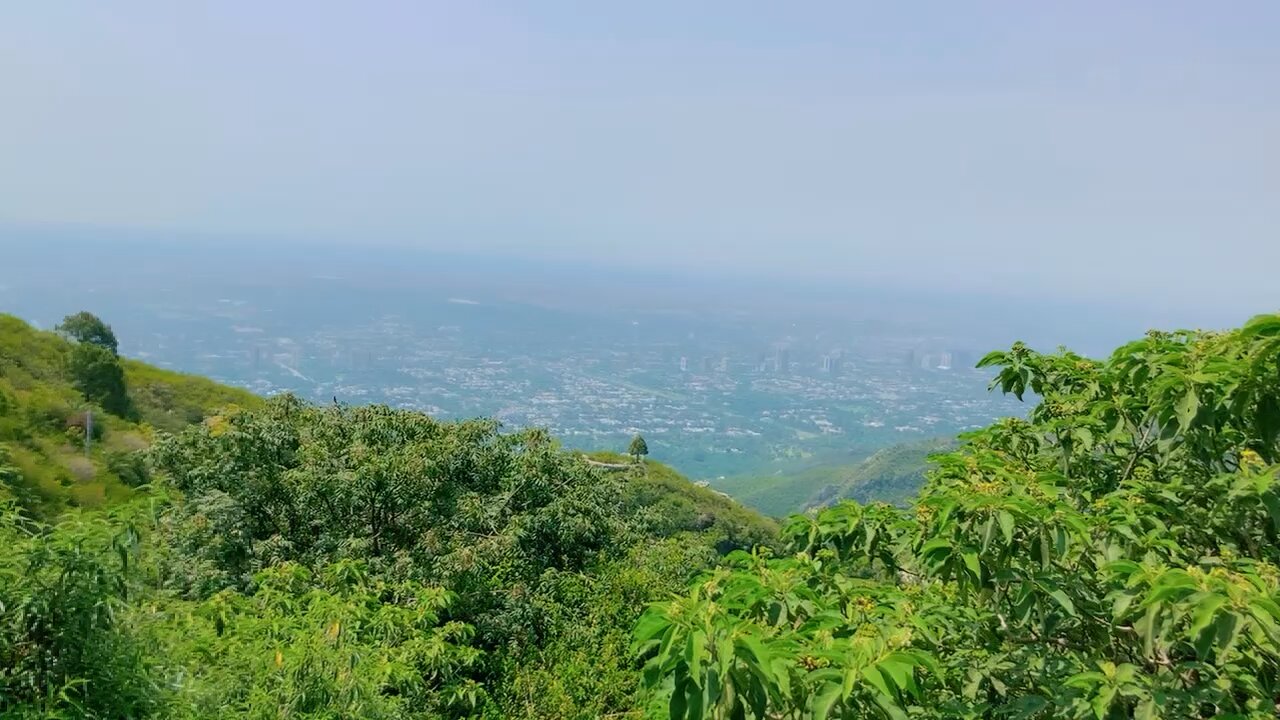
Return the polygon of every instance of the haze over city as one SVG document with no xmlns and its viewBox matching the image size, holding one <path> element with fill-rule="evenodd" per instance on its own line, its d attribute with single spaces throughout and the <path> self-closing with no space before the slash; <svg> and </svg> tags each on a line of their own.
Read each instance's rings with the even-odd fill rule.
<svg viewBox="0 0 1280 720">
<path fill-rule="evenodd" d="M 1280 88 L 1274 81 L 1280 7 L 1261 1 L 1218 6 L 1190 2 L 872 5 L 812 3 L 799 8 L 753 3 L 646 3 L 629 8 L 560 3 L 163 3 L 26 3 L 9 9 L 0 29 L 7 111 L 0 115 L 0 235 L 7 245 L 50 225 L 101 231 L 103 247 L 134 231 L 170 244 L 273 244 L 283 248 L 400 248 L 686 273 L 712 272 L 863 285 L 1182 309 L 1192 324 L 1209 308 L 1221 324 L 1274 302 L 1269 269 L 1280 258 L 1277 166 Z"/>
</svg>

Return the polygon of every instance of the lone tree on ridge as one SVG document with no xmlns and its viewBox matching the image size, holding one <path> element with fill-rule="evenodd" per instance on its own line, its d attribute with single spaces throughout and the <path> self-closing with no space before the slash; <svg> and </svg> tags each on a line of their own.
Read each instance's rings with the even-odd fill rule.
<svg viewBox="0 0 1280 720">
<path fill-rule="evenodd" d="M 640 434 L 636 434 L 631 441 L 627 452 L 637 463 L 642 462 L 643 456 L 647 456 L 649 452 L 646 441 Z"/>
</svg>

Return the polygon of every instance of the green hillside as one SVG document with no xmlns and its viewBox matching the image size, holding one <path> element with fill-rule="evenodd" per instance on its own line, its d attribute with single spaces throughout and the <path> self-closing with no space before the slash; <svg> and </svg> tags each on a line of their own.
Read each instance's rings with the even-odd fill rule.
<svg viewBox="0 0 1280 720">
<path fill-rule="evenodd" d="M 946 439 L 928 439 L 887 447 L 858 462 L 822 464 L 788 471 L 781 470 L 769 475 L 734 477 L 716 481 L 714 486 L 729 494 L 736 500 L 769 516 L 781 517 L 808 509 L 827 506 L 844 499 L 853 499 L 861 502 L 880 501 L 901 505 L 915 494 L 924 483 L 928 455 L 954 447 L 954 442 Z"/>
<path fill-rule="evenodd" d="M 591 460 L 627 467 L 618 473 L 626 480 L 627 506 L 640 509 L 653 518 L 659 532 L 665 534 L 688 530 L 708 532 L 719 538 L 721 550 L 726 551 L 735 547 L 750 547 L 755 544 L 771 542 L 777 535 L 778 528 L 775 522 L 744 506 L 737 499 L 706 486 L 696 485 L 673 469 L 659 462 L 647 460 L 643 463 L 634 463 L 626 456 L 609 452 L 595 452 L 588 455 Z"/>
<path fill-rule="evenodd" d="M 146 469 L 139 453 L 151 444 L 157 430 L 175 431 L 192 422 L 197 422 L 214 409 L 229 405 L 260 406 L 261 399 L 245 391 L 226 387 L 206 379 L 167 371 L 129 360 L 120 362 L 132 410 L 123 417 L 106 412 L 76 388 L 70 365 L 73 342 L 52 332 L 39 331 L 14 316 L 0 314 L 0 461 L 12 469 L 0 491 L 0 495 L 13 495 L 26 507 L 48 517 L 69 506 L 98 507 L 130 497 L 133 487 L 147 481 Z M 86 413 L 92 413 L 92 437 L 85 453 Z"/>
<path fill-rule="evenodd" d="M 789 514 L 803 510 L 808 502 L 822 489 L 836 482 L 853 466 L 846 464 L 822 464 L 788 471 L 781 470 L 765 475 L 735 476 L 713 481 L 713 487 L 723 491 L 743 504 L 771 517 L 784 517 Z"/>
<path fill-rule="evenodd" d="M 830 506 L 842 500 L 854 500 L 861 503 L 884 502 L 896 505 L 903 505 L 916 495 L 925 482 L 925 473 L 930 468 L 929 456 L 956 448 L 956 441 L 945 438 L 935 438 L 909 443 L 899 444 L 882 449 L 856 465 L 841 469 L 832 476 L 833 481 L 813 494 L 805 504 L 805 508 L 818 508 Z"/>
</svg>

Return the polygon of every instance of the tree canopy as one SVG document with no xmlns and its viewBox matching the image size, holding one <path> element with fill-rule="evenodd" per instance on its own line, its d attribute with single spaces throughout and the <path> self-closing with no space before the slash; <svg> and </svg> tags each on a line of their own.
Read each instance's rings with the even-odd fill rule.
<svg viewBox="0 0 1280 720">
<path fill-rule="evenodd" d="M 88 401 L 119 417 L 129 416 L 132 410 L 123 368 L 118 358 L 107 349 L 96 344 L 82 343 L 71 348 L 68 361 L 68 369 L 74 385 Z"/>
<path fill-rule="evenodd" d="M 54 328 L 60 333 L 76 342 L 95 345 L 109 350 L 113 356 L 118 354 L 118 341 L 110 326 L 95 315 L 86 311 L 82 311 L 67 316 Z"/>
<path fill-rule="evenodd" d="M 640 434 L 636 434 L 632 439 L 628 447 L 628 454 L 638 461 L 640 459 L 649 454 L 649 450 L 646 441 Z"/>
<path fill-rule="evenodd" d="M 126 385 L 124 370 L 118 357 L 118 341 L 111 328 L 95 315 L 82 311 L 65 317 L 56 329 L 60 334 L 74 342 L 69 354 L 68 369 L 76 387 L 86 399 L 115 415 L 123 417 L 129 414 L 132 408 Z"/>
</svg>

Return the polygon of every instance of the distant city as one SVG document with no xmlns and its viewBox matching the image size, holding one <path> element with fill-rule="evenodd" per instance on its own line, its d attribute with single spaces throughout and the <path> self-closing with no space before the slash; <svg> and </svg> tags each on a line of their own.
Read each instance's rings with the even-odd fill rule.
<svg viewBox="0 0 1280 720">
<path fill-rule="evenodd" d="M 422 410 L 444 420 L 492 415 L 509 427 L 545 426 L 572 448 L 622 450 L 633 433 L 644 434 L 654 455 L 697 479 L 713 479 L 820 462 L 848 461 L 895 442 L 955 434 L 1021 409 L 1007 398 L 987 392 L 988 373 L 972 370 L 970 353 L 931 345 L 926 337 L 879 335 L 836 337 L 831 333 L 781 339 L 768 346 L 748 319 L 728 320 L 705 336 L 672 318 L 601 322 L 599 318 L 582 319 L 587 327 L 572 332 L 561 313 L 446 298 L 415 314 L 384 314 L 332 323 L 320 312 L 310 324 L 297 318 L 280 323 L 281 311 L 262 299 L 229 297 L 194 302 L 154 303 L 117 322 L 123 352 L 161 366 L 201 374 L 266 395 L 289 391 L 314 402 L 375 403 Z"/>
<path fill-rule="evenodd" d="M 517 294 L 508 280 L 395 282 L 342 279 L 324 274 L 263 278 L 219 272 L 192 278 L 162 271 L 136 278 L 129 267 L 103 281 L 68 281 L 65 295 L 29 290 L 50 281 L 15 272 L 0 278 L 0 307 L 48 328 L 69 311 L 89 308 L 114 325 L 124 354 L 270 395 L 288 391 L 316 403 L 380 403 L 423 411 L 443 420 L 493 416 L 507 427 L 545 426 L 569 448 L 623 450 L 634 433 L 644 434 L 653 456 L 699 481 L 776 473 L 819 464 L 852 462 L 888 445 L 954 434 L 986 425 L 995 418 L 1024 412 L 1024 405 L 986 389 L 992 373 L 971 367 L 993 345 L 948 328 L 946 321 L 910 322 L 887 318 L 898 310 L 886 302 L 847 306 L 792 297 L 788 304 L 763 302 L 749 294 L 705 293 L 681 303 L 674 293 L 623 287 L 595 302 L 565 293 Z"/>
</svg>

